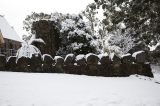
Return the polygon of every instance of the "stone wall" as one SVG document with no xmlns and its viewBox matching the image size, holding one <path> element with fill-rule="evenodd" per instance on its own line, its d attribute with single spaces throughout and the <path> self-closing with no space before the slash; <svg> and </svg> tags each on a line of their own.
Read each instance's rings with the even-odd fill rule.
<svg viewBox="0 0 160 106">
<path fill-rule="evenodd" d="M 93 54 L 89 55 L 79 59 L 76 59 L 76 56 L 66 56 L 66 58 L 63 58 L 59 56 L 54 58 L 52 58 L 52 56 L 47 55 L 42 58 L 41 57 L 40 55 L 33 55 L 31 59 L 29 58 L 21 58 L 16 61 L 16 57 L 12 57 L 8 58 L 7 63 L 3 56 L 0 56 L 0 70 L 3 71 L 7 71 L 26 72 L 31 72 L 50 73 L 64 73 L 73 74 L 84 75 L 95 76 L 114 77 L 126 77 L 131 75 L 134 74 L 145 75 L 143 76 L 153 77 L 152 71 L 150 65 L 151 64 L 146 64 L 145 65 L 146 61 L 143 56 L 145 56 L 146 55 L 138 54 L 136 58 L 134 58 L 130 55 L 127 55 L 121 58 L 117 57 L 116 55 L 111 59 L 110 60 L 109 56 L 101 56 L 101 58 L 100 58 L 96 55 Z"/>
</svg>

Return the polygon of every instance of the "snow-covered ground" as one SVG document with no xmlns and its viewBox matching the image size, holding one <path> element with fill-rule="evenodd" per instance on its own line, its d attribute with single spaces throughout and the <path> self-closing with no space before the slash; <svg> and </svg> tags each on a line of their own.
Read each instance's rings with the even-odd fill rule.
<svg viewBox="0 0 160 106">
<path fill-rule="evenodd" d="M 6 72 L 0 72 L 0 106 L 160 106 L 160 84 L 155 83 L 155 79 L 150 78 L 141 76 L 138 77 L 134 76 L 118 78 L 119 77 L 110 78 L 112 77 L 96 77 L 90 76 L 61 74 L 57 74 L 49 73 L 51 74 L 43 73 L 26 73 Z"/>
</svg>

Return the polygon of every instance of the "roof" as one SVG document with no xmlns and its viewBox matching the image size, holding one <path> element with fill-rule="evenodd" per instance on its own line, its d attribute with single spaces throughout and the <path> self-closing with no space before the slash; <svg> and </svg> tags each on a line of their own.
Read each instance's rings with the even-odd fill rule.
<svg viewBox="0 0 160 106">
<path fill-rule="evenodd" d="M 2 34 L 3 38 L 4 38 L 16 41 L 21 42 L 22 42 L 21 38 L 20 37 L 16 32 L 13 27 L 10 26 L 7 21 L 4 17 L 5 16 L 0 15 L 0 30 Z"/>
</svg>

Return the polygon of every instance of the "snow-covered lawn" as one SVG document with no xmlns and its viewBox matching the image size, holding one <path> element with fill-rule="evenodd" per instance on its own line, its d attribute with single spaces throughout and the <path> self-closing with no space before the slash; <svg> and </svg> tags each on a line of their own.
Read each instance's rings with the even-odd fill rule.
<svg viewBox="0 0 160 106">
<path fill-rule="evenodd" d="M 84 76 L 63 74 L 31 73 L 26 73 L 6 72 L 0 72 L 0 106 L 160 106 L 160 84 L 155 83 L 155 80 L 145 77 L 140 76 L 140 77 L 133 76 L 120 78 L 102 77 Z"/>
</svg>

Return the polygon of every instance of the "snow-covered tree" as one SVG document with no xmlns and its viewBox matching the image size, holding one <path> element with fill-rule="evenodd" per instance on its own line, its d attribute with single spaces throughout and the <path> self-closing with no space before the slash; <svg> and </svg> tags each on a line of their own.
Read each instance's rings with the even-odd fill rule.
<svg viewBox="0 0 160 106">
<path fill-rule="evenodd" d="M 57 50 L 57 54 L 65 54 L 69 53 L 82 54 L 86 54 L 90 52 L 94 52 L 95 53 L 96 51 L 95 47 L 94 42 L 91 42 L 95 39 L 91 36 L 91 29 L 90 25 L 83 21 L 83 19 L 81 15 L 77 15 L 73 14 L 72 15 L 68 14 L 66 16 L 65 14 L 65 19 L 62 21 L 61 26 L 61 31 L 60 29 L 61 34 L 60 36 L 62 45 L 58 51 Z"/>
<path fill-rule="evenodd" d="M 133 49 L 131 48 L 135 46 L 135 45 L 133 37 L 131 35 L 132 31 L 130 30 L 125 31 L 127 32 L 122 32 L 121 30 L 117 30 L 117 31 L 112 32 L 114 33 L 109 33 L 109 35 L 110 36 L 106 37 L 106 39 L 104 47 L 104 51 L 110 53 L 114 52 L 115 53 L 119 55 L 121 55 L 125 54 L 131 49 Z"/>
<path fill-rule="evenodd" d="M 50 14 L 46 14 L 41 12 L 41 13 L 32 12 L 31 15 L 27 15 L 24 21 L 23 22 L 23 29 L 27 31 L 30 36 L 33 32 L 31 32 L 33 22 L 46 19 L 50 19 L 51 17 L 51 15 Z"/>
<path fill-rule="evenodd" d="M 85 10 L 83 11 L 82 12 L 83 16 L 87 19 L 91 27 L 91 35 L 94 36 L 95 36 L 95 32 L 96 32 L 95 28 L 97 25 L 99 21 L 99 20 L 96 15 L 98 14 L 98 12 L 96 8 L 96 3 L 92 3 L 88 5 L 87 5 Z"/>
<path fill-rule="evenodd" d="M 31 16 L 28 15 L 24 22 L 28 23 L 24 25 L 30 25 L 24 28 L 32 33 L 32 36 L 35 35 L 35 40 L 31 39 L 33 43 L 34 42 L 37 42 L 36 38 L 37 39 L 45 42 L 45 46 L 42 48 L 40 48 L 41 52 L 43 53 L 47 53 L 53 55 L 55 55 L 55 50 L 57 55 L 64 55 L 69 53 L 82 54 L 86 54 L 90 52 L 96 52 L 97 43 L 92 35 L 92 32 L 91 27 L 89 22 L 85 22 L 83 19 L 82 15 L 70 14 L 63 14 L 56 12 L 43 16 L 45 17 L 40 17 L 38 13 L 32 13 Z M 33 17 L 35 18 L 30 18 Z M 31 28 L 31 32 L 30 30 Z"/>
<path fill-rule="evenodd" d="M 108 28 L 108 30 L 113 30 L 117 29 L 117 25 L 122 22 L 125 23 L 126 28 L 124 29 L 130 28 L 134 29 L 135 33 L 132 37 L 136 38 L 137 42 L 141 41 L 142 42 L 146 45 L 147 45 L 152 41 L 156 43 L 160 40 L 160 33 L 159 29 L 160 25 L 160 16 L 159 18 L 160 12 L 160 1 L 158 0 L 94 0 L 97 5 L 97 7 L 102 7 L 104 11 L 104 17 L 105 15 L 104 22 Z"/>
</svg>

